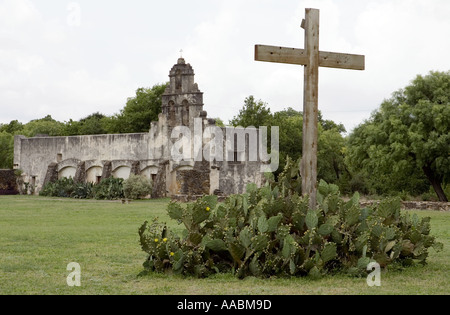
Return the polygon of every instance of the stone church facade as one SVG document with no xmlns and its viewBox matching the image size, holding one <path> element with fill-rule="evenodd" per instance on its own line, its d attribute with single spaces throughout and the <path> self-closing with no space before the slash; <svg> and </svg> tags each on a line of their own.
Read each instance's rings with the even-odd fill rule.
<svg viewBox="0 0 450 315">
<path fill-rule="evenodd" d="M 157 122 L 152 122 L 149 133 L 95 135 L 60 137 L 39 136 L 31 138 L 16 135 L 14 147 L 14 168 L 23 170 L 24 180 L 35 187 L 35 193 L 39 192 L 46 183 L 65 177 L 72 177 L 75 181 L 97 183 L 110 176 L 127 179 L 131 174 L 142 175 L 153 181 L 153 198 L 170 197 L 181 200 L 189 200 L 207 194 L 228 195 L 245 192 L 247 183 L 255 183 L 259 186 L 263 183 L 262 162 L 258 159 L 247 159 L 252 153 L 249 147 L 250 136 L 246 135 L 244 146 L 238 145 L 238 141 L 224 139 L 214 138 L 216 158 L 220 153 L 224 158 L 204 159 L 195 148 L 203 148 L 212 139 L 212 135 L 205 137 L 204 131 L 210 127 L 216 128 L 214 119 L 207 118 L 207 114 L 203 109 L 203 95 L 194 80 L 195 75 L 192 67 L 181 57 L 169 72 L 170 82 L 162 97 L 162 111 Z M 183 148 L 184 159 L 174 159 L 174 142 Z M 219 128 L 223 135 L 229 134 L 236 138 L 233 128 Z M 177 139 L 178 130 L 190 131 L 188 137 Z"/>
</svg>

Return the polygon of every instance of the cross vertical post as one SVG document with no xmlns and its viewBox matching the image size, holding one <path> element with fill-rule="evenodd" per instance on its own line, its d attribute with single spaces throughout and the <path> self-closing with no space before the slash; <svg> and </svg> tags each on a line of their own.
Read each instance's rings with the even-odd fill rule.
<svg viewBox="0 0 450 315">
<path fill-rule="evenodd" d="M 302 179 L 302 195 L 309 195 L 309 205 L 311 209 L 315 209 L 317 201 L 317 161 L 318 139 L 318 75 L 319 67 L 324 67 L 342 69 L 361 70 L 365 70 L 365 55 L 359 55 L 319 51 L 319 9 L 306 9 L 305 19 L 302 22 L 302 26 L 305 30 L 305 49 L 301 49 L 262 45 L 255 45 L 255 60 L 259 61 L 300 65 L 305 66 L 304 71 L 303 130 L 302 159 L 300 167 L 300 171 Z"/>
<path fill-rule="evenodd" d="M 305 30 L 305 50 L 308 64 L 304 66 L 304 93 L 303 116 L 303 140 L 302 159 L 300 168 L 302 179 L 302 191 L 303 195 L 309 195 L 309 205 L 311 209 L 316 209 L 317 177 L 317 155 L 318 133 L 318 89 L 319 57 L 319 10 L 315 9 L 306 9 L 306 18 L 302 24 Z"/>
</svg>

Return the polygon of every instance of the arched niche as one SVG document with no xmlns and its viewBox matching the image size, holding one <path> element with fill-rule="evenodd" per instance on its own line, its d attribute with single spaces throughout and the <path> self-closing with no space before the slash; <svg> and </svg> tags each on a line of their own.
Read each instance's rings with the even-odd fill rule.
<svg viewBox="0 0 450 315">
<path fill-rule="evenodd" d="M 69 166 L 62 168 L 58 173 L 58 179 L 67 178 L 74 178 L 76 173 L 76 167 L 70 166 Z"/>
<path fill-rule="evenodd" d="M 130 176 L 131 171 L 131 167 L 127 166 L 119 166 L 121 167 L 117 167 L 113 172 L 112 171 L 113 177 L 117 178 L 128 179 Z"/>
<path fill-rule="evenodd" d="M 90 167 L 86 172 L 86 181 L 88 182 L 95 183 L 99 183 L 101 179 L 103 170 L 103 168 L 99 166 L 92 166 L 94 167 Z"/>
</svg>

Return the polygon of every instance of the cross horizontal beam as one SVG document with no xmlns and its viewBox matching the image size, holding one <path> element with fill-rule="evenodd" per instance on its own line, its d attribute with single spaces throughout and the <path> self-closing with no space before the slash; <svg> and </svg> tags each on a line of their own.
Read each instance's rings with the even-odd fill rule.
<svg viewBox="0 0 450 315">
<path fill-rule="evenodd" d="M 308 65 L 308 58 L 305 50 L 303 49 L 290 48 L 275 46 L 259 45 L 255 45 L 255 60 L 259 61 L 281 63 L 303 65 Z M 319 66 L 324 67 L 345 69 L 358 70 L 365 70 L 365 56 L 352 54 L 339 53 L 320 51 L 319 54 Z"/>
</svg>

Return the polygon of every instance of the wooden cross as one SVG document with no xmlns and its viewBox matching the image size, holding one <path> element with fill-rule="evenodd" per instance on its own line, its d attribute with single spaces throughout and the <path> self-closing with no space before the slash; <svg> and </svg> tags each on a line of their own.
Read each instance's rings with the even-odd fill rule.
<svg viewBox="0 0 450 315">
<path fill-rule="evenodd" d="M 312 209 L 316 209 L 317 191 L 317 155 L 318 133 L 318 71 L 319 67 L 325 67 L 345 69 L 361 70 L 365 70 L 365 56 L 359 55 L 347 54 L 319 51 L 319 9 L 306 9 L 305 18 L 302 22 L 301 26 L 305 31 L 305 49 L 299 49 L 259 45 L 255 45 L 255 60 L 260 61 L 280 63 L 295 64 L 304 66 L 304 94 L 303 117 L 303 155 L 300 170 L 302 178 L 302 194 L 310 196 L 309 204 Z"/>
</svg>

